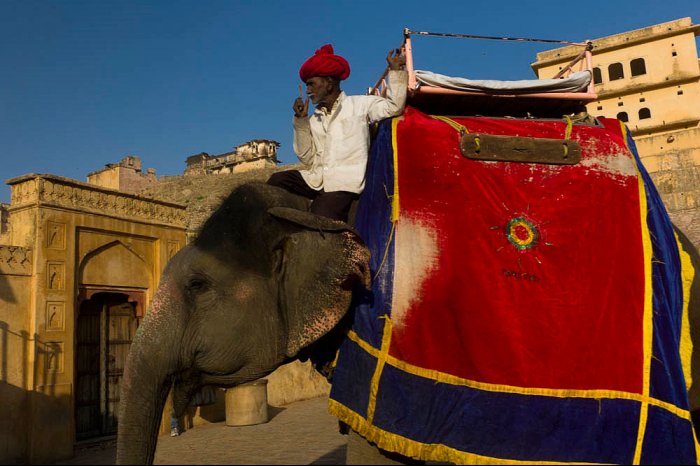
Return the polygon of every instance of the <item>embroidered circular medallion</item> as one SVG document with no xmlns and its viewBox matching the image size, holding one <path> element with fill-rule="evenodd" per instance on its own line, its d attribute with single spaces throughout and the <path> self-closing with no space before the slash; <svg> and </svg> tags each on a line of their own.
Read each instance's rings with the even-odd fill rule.
<svg viewBox="0 0 700 466">
<path fill-rule="evenodd" d="M 518 217 L 509 221 L 506 226 L 505 233 L 509 241 L 517 248 L 522 250 L 532 248 L 537 242 L 539 238 L 539 234 L 536 227 L 524 217 Z"/>
</svg>

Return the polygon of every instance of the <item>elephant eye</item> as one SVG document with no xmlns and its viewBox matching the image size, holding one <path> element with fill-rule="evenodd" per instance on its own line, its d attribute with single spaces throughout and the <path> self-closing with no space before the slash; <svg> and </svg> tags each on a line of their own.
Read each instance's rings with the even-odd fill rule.
<svg viewBox="0 0 700 466">
<path fill-rule="evenodd" d="M 201 277 L 193 277 L 188 282 L 186 287 L 188 291 L 195 292 L 200 292 L 208 287 L 208 281 Z"/>
</svg>

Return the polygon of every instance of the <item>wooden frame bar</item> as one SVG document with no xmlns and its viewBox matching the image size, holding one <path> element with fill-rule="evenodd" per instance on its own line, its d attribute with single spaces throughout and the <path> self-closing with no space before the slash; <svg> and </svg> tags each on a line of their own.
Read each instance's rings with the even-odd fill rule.
<svg viewBox="0 0 700 466">
<path fill-rule="evenodd" d="M 583 63 L 584 69 L 591 72 L 591 80 L 585 92 L 568 92 L 534 93 L 520 92 L 516 93 L 498 92 L 462 91 L 430 86 L 419 86 L 417 80 L 415 72 L 415 64 L 412 50 L 411 39 L 412 32 L 407 27 L 404 31 L 404 38 L 401 49 L 406 58 L 406 69 L 408 73 L 408 88 L 409 96 L 426 95 L 460 95 L 465 96 L 474 95 L 499 97 L 557 99 L 588 101 L 592 101 L 598 98 L 594 85 L 592 61 L 592 45 L 589 41 L 582 43 L 568 43 L 573 45 L 586 47 L 582 52 L 553 78 L 558 78 L 571 73 L 573 66 L 579 63 Z M 387 67 L 375 85 L 368 89 L 368 94 L 379 95 L 385 95 L 386 89 L 386 78 L 389 69 Z"/>
</svg>

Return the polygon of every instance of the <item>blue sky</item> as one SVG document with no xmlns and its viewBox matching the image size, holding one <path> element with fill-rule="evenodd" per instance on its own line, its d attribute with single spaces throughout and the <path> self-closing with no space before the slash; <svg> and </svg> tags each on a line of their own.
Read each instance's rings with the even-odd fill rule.
<svg viewBox="0 0 700 466">
<path fill-rule="evenodd" d="M 253 138 L 275 139 L 281 143 L 279 158 L 284 164 L 297 161 L 291 146 L 291 105 L 299 90 L 298 66 L 320 46 L 328 42 L 351 63 L 351 75 L 342 87 L 349 94 L 364 93 L 384 69 L 387 51 L 400 45 L 404 26 L 416 30 L 495 36 L 525 37 L 578 41 L 602 37 L 688 16 L 700 23 L 700 0 L 594 0 L 586 2 L 485 0 L 377 2 L 373 1 L 105 0 L 0 0 L 0 181 L 28 173 L 49 173 L 85 181 L 87 174 L 130 154 L 141 156 L 143 168 L 155 168 L 159 176 L 182 174 L 187 156 L 201 152 L 220 154 Z M 554 48 L 549 44 L 539 44 L 416 37 L 414 43 L 416 68 L 473 78 L 524 79 L 535 77 L 530 67 L 538 51 Z M 9 202 L 9 187 L 1 184 L 0 202 Z"/>
</svg>

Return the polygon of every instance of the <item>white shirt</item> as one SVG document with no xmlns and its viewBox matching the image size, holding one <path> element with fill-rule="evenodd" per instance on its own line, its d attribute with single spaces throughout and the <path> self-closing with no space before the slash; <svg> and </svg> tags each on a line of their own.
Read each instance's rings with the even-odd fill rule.
<svg viewBox="0 0 700 466">
<path fill-rule="evenodd" d="M 370 142 L 369 124 L 387 118 L 400 115 L 405 107 L 408 75 L 406 71 L 389 70 L 386 98 L 377 96 L 348 96 L 342 91 L 330 112 L 318 107 L 310 117 L 294 117 L 293 125 L 294 129 L 293 146 L 295 152 L 301 161 L 307 168 L 299 171 L 307 184 L 315 190 L 336 191 L 345 191 L 361 193 L 364 188 L 366 167 Z"/>
</svg>

